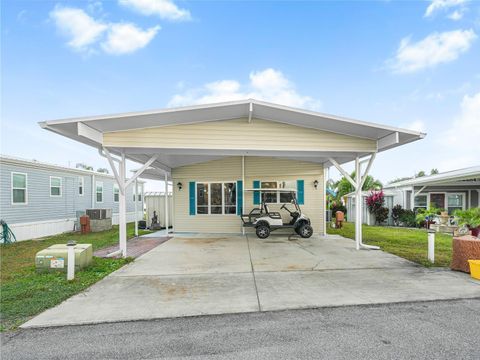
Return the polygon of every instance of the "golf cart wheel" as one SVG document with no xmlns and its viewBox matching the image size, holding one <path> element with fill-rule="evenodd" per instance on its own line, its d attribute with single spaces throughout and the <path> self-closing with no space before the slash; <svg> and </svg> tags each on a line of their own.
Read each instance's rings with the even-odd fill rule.
<svg viewBox="0 0 480 360">
<path fill-rule="evenodd" d="M 305 224 L 298 228 L 298 232 L 301 237 L 303 238 L 307 238 L 311 237 L 313 233 L 313 229 L 310 225 L 306 224 Z"/>
<path fill-rule="evenodd" d="M 266 225 L 260 225 L 256 227 L 256 234 L 258 238 L 263 239 L 267 238 L 270 234 L 270 228 Z"/>
</svg>

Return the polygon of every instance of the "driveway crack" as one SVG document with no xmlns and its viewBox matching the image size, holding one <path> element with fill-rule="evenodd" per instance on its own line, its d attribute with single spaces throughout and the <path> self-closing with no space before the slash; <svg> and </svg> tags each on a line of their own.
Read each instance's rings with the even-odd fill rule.
<svg viewBox="0 0 480 360">
<path fill-rule="evenodd" d="M 255 272 L 252 259 L 250 247 L 249 243 L 249 239 L 248 235 L 245 235 L 247 242 L 247 246 L 249 254 L 250 261 L 252 274 L 253 276 L 254 286 L 257 298 L 257 300 L 259 311 L 262 311 L 261 305 L 259 297 L 257 284 L 256 279 Z"/>
</svg>

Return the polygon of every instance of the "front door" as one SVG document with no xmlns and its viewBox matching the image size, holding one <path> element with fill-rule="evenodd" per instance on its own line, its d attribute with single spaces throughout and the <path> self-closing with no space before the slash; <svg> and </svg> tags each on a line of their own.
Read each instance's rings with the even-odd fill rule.
<svg viewBox="0 0 480 360">
<path fill-rule="evenodd" d="M 443 193 L 431 193 L 430 196 L 430 207 L 434 207 L 438 209 L 445 209 L 445 194 Z"/>
</svg>

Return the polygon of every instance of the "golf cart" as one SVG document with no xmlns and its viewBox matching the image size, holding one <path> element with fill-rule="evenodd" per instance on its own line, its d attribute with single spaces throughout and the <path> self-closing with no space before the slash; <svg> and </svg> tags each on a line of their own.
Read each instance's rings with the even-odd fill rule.
<svg viewBox="0 0 480 360">
<path fill-rule="evenodd" d="M 303 238 L 307 238 L 311 237 L 313 233 L 313 229 L 309 218 L 302 213 L 296 197 L 296 190 L 286 189 L 276 189 L 270 188 L 268 189 L 245 189 L 245 191 L 250 191 L 259 192 L 261 196 L 261 201 L 260 208 L 254 208 L 247 214 L 242 214 L 241 216 L 244 227 L 254 227 L 258 238 L 263 239 L 267 238 L 272 231 L 279 229 L 292 229 Z M 282 217 L 280 212 L 273 212 L 269 210 L 268 205 L 269 194 L 275 194 L 279 193 L 290 194 L 291 202 L 282 204 L 280 209 L 288 212 L 291 218 L 288 223 L 283 223 Z M 288 208 L 286 204 L 294 206 L 293 211 Z"/>
</svg>

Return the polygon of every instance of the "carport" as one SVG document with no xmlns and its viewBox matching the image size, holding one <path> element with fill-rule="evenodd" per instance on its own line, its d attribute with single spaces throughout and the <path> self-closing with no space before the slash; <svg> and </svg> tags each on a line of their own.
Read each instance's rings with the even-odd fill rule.
<svg viewBox="0 0 480 360">
<path fill-rule="evenodd" d="M 241 178 L 237 184 L 237 199 L 246 199 L 239 185 L 245 183 L 245 160 L 258 158 L 285 159 L 291 163 L 314 164 L 323 169 L 319 191 L 325 193 L 325 172 L 333 165 L 345 176 L 355 189 L 357 199 L 360 199 L 362 186 L 373 164 L 376 154 L 424 138 L 424 133 L 283 106 L 252 99 L 222 103 L 150 111 L 47 121 L 39 123 L 41 127 L 98 149 L 100 155 L 107 158 L 119 187 L 119 252 L 125 257 L 127 244 L 126 229 L 125 189 L 144 174 L 151 178 L 167 181 L 173 179 L 172 172 L 190 166 L 233 157 L 241 159 Z M 128 180 L 125 165 L 127 159 L 142 164 Z M 356 249 L 371 247 L 362 243 L 361 221 L 356 221 Z M 341 165 L 355 160 L 356 178 L 352 179 Z M 324 223 L 319 228 L 321 233 L 325 234 L 325 196 L 317 217 Z M 357 200 L 356 213 L 361 214 L 362 202 Z M 237 203 L 237 214 L 244 209 Z M 175 206 L 181 204 L 174 199 Z"/>
</svg>

